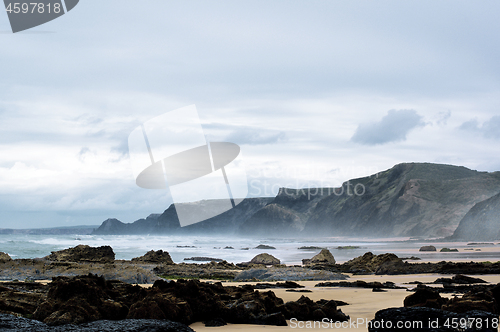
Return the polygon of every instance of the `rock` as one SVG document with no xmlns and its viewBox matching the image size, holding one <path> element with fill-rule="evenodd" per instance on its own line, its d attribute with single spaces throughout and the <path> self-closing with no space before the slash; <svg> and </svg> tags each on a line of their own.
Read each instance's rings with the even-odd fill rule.
<svg viewBox="0 0 500 332">
<path fill-rule="evenodd" d="M 262 253 L 254 257 L 249 263 L 250 264 L 254 264 L 271 265 L 276 265 L 280 264 L 280 260 L 271 255 L 266 253 Z"/>
<path fill-rule="evenodd" d="M 448 301 L 441 297 L 438 292 L 424 285 L 418 285 L 416 291 L 412 294 L 408 296 L 404 299 L 404 307 L 426 307 L 440 309 L 442 305 Z"/>
<path fill-rule="evenodd" d="M 6 314 L 0 314 L 0 324 L 2 331 L 9 332 L 65 332 L 69 331 L 74 332 L 134 332 L 138 331 L 157 332 L 195 332 L 190 328 L 183 324 L 169 321 L 149 320 L 140 319 L 138 320 L 128 320 L 114 321 L 104 320 L 78 325 L 49 326 L 39 321 L 33 320 Z"/>
<path fill-rule="evenodd" d="M 210 279 L 223 279 L 232 280 L 241 270 L 233 264 L 226 261 L 217 262 L 213 261 L 203 264 L 189 263 L 183 263 L 171 265 L 163 265 L 156 266 L 153 270 L 157 275 L 174 278 L 187 278 Z"/>
<path fill-rule="evenodd" d="M 303 295 L 296 302 L 288 302 L 284 305 L 291 317 L 304 321 L 309 320 L 321 321 L 325 318 L 334 321 L 348 321 L 350 317 L 346 315 L 339 309 L 337 309 L 337 303 L 333 300 L 322 300 L 315 302 Z"/>
<path fill-rule="evenodd" d="M 336 262 L 333 256 L 329 250 L 327 249 L 322 249 L 321 252 L 314 256 L 310 259 L 303 259 L 302 262 L 305 265 L 314 265 L 318 264 L 325 265 L 334 265 Z"/>
<path fill-rule="evenodd" d="M 161 250 L 156 251 L 152 250 L 140 257 L 132 258 L 131 262 L 142 262 L 160 264 L 160 263 L 167 264 L 174 264 L 173 259 L 172 261 L 171 257 L 168 252 Z"/>
<path fill-rule="evenodd" d="M 373 288 L 372 291 L 373 292 L 387 292 L 387 290 L 381 288 L 375 287 L 377 288 Z"/>
<path fill-rule="evenodd" d="M 196 257 L 184 258 L 184 260 L 198 261 L 221 262 L 224 260 L 219 258 L 206 257 L 194 256 Z"/>
<path fill-rule="evenodd" d="M 375 255 L 370 252 L 364 253 L 364 255 L 357 257 L 342 264 L 341 269 L 342 272 L 348 272 L 356 274 L 370 274 L 375 272 L 383 265 L 389 263 L 394 262 L 398 264 L 402 264 L 402 260 L 394 254 L 390 253 Z"/>
<path fill-rule="evenodd" d="M 233 249 L 235 248 L 231 246 L 227 246 L 222 249 Z"/>
<path fill-rule="evenodd" d="M 1 252 L 0 253 L 0 262 L 2 262 L 11 261 L 12 259 L 7 253 Z"/>
<path fill-rule="evenodd" d="M 274 284 L 266 283 L 258 283 L 252 286 L 255 289 L 263 289 L 280 288 L 291 289 L 302 288 L 306 287 L 292 281 L 286 281 L 282 283 L 279 282 Z"/>
<path fill-rule="evenodd" d="M 441 252 L 458 252 L 458 249 L 454 248 L 450 249 L 451 248 L 440 248 L 442 249 L 438 251 Z"/>
<path fill-rule="evenodd" d="M 284 268 L 273 267 L 269 268 L 253 268 L 240 272 L 234 279 L 234 281 L 253 281 L 257 280 L 270 281 L 289 281 L 312 280 L 346 280 L 348 277 L 342 274 L 323 270 L 314 270 L 301 267 L 286 267 Z"/>
<path fill-rule="evenodd" d="M 422 252 L 435 251 L 437 250 L 435 246 L 429 245 L 427 246 L 423 246 L 418 250 Z"/>
<path fill-rule="evenodd" d="M 481 288 L 470 291 L 465 294 L 460 298 L 456 297 L 450 300 L 447 304 L 442 306 L 443 310 L 451 311 L 457 313 L 464 313 L 471 310 L 479 310 L 493 313 L 498 315 L 499 311 L 498 305 L 496 300 L 491 290 L 485 288 Z"/>
<path fill-rule="evenodd" d="M 217 318 L 207 321 L 203 322 L 205 325 L 205 327 L 218 327 L 227 325 L 227 323 L 221 318 Z"/>
<path fill-rule="evenodd" d="M 368 325 L 368 332 L 375 332 L 411 331 L 428 332 L 450 332 L 475 331 L 490 332 L 497 331 L 497 327 L 486 327 L 486 322 L 497 321 L 498 317 L 497 315 L 481 311 L 472 311 L 462 314 L 454 313 L 438 309 L 423 307 L 406 307 L 402 308 L 391 308 L 378 311 L 375 315 L 375 317 Z M 451 323 L 453 321 L 460 322 L 461 319 L 467 321 L 481 322 L 483 328 L 478 330 L 473 327 L 469 329 L 463 329 L 459 326 L 453 327 Z M 399 324 L 404 324 L 402 328 L 396 328 Z M 437 324 L 429 326 L 430 322 Z M 444 325 L 448 322 L 448 326 Z"/>
<path fill-rule="evenodd" d="M 311 246 L 302 246 L 297 249 L 302 250 L 318 250 L 327 249 L 323 247 Z"/>
<path fill-rule="evenodd" d="M 85 245 L 79 245 L 75 247 L 54 252 L 44 258 L 50 261 L 65 262 L 89 262 L 110 263 L 114 262 L 115 258 L 115 254 L 110 246 L 92 247 Z"/>
<path fill-rule="evenodd" d="M 432 283 L 437 284 L 472 284 L 483 283 L 487 283 L 485 280 L 478 278 L 471 277 L 459 274 L 457 275 L 456 275 L 451 278 L 439 278 L 437 279 Z"/>
<path fill-rule="evenodd" d="M 254 248 L 255 249 L 271 250 L 276 249 L 275 247 L 268 245 L 261 244 Z"/>
<path fill-rule="evenodd" d="M 369 288 L 376 289 L 374 288 L 383 289 L 404 289 L 404 287 L 400 287 L 395 285 L 395 283 L 388 281 L 384 283 L 378 282 L 366 282 L 362 280 L 358 280 L 353 282 L 342 281 L 338 282 L 322 282 L 315 285 L 315 287 L 344 287 L 365 288 Z"/>
</svg>

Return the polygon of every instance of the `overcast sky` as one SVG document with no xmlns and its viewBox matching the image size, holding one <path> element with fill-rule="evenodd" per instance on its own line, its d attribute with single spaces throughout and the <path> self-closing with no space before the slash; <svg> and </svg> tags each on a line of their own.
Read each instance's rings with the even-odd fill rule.
<svg viewBox="0 0 500 332">
<path fill-rule="evenodd" d="M 500 171 L 500 30 L 499 1 L 309 1 L 277 0 L 177 1 L 82 0 L 71 12 L 49 23 L 12 35 L 6 12 L 0 12 L 0 228 L 19 228 L 97 224 L 111 216 L 126 222 L 164 211 L 172 201 L 167 191 L 141 189 L 135 185 L 128 153 L 127 136 L 141 123 L 176 108 L 196 104 L 204 130 L 210 140 L 223 140 L 239 144 L 245 161 L 251 196 L 275 194 L 279 187 L 337 186 L 348 179 L 375 173 L 402 162 L 430 162 L 460 165 L 483 171 Z"/>
</svg>

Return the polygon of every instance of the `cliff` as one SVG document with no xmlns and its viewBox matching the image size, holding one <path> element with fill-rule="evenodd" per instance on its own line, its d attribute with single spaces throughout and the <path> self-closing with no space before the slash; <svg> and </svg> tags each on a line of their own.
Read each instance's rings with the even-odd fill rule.
<svg viewBox="0 0 500 332">
<path fill-rule="evenodd" d="M 454 233 L 450 239 L 454 240 L 477 241 L 491 241 L 500 239 L 500 194 L 497 195 L 478 203 L 473 206 L 460 222 Z"/>
<path fill-rule="evenodd" d="M 205 234 L 236 233 L 243 235 L 274 236 L 352 236 L 377 237 L 441 237 L 450 236 L 467 213 L 474 205 L 500 193 L 500 172 L 489 173 L 476 171 L 457 166 L 426 163 L 403 163 L 382 172 L 366 177 L 347 181 L 340 188 L 281 189 L 275 198 L 248 198 L 234 208 L 220 215 L 196 224 L 181 228 L 173 204 L 163 214 L 142 219 L 130 224 L 124 224 L 117 220 L 107 219 L 93 234 Z M 195 214 L 197 210 L 217 204 L 216 200 L 181 204 L 189 204 Z"/>
<path fill-rule="evenodd" d="M 339 236 L 418 237 L 441 237 L 451 235 L 463 217 L 473 205 L 500 192 L 500 173 L 477 172 L 463 167 L 424 163 L 406 163 L 397 165 L 386 171 L 363 178 L 350 180 L 335 192 L 318 203 L 306 225 L 304 231 L 309 234 L 316 234 L 320 232 L 325 235 Z"/>
</svg>

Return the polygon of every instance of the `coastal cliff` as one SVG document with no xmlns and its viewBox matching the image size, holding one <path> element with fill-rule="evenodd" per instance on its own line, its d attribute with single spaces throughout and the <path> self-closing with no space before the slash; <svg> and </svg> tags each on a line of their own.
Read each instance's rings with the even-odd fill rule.
<svg viewBox="0 0 500 332">
<path fill-rule="evenodd" d="M 248 198 L 234 208 L 220 215 L 196 224 L 181 228 L 173 204 L 160 215 L 153 215 L 130 224 L 126 224 L 114 219 L 107 219 L 93 234 L 186 234 L 200 233 L 207 234 L 234 233 L 244 235 L 293 236 L 303 235 L 317 236 L 432 237 L 443 237 L 452 235 L 462 219 L 476 203 L 486 200 L 500 192 L 500 172 L 480 172 L 459 166 L 425 163 L 402 163 L 382 172 L 366 177 L 346 181 L 340 188 L 320 188 L 298 189 L 281 188 L 276 197 L 258 198 Z M 180 204 L 191 204 L 194 211 L 203 207 L 207 201 Z"/>
<path fill-rule="evenodd" d="M 456 240 L 463 240 L 486 241 L 497 240 L 500 236 L 500 194 L 497 195 L 478 203 L 473 206 L 460 222 L 451 239 Z"/>
</svg>

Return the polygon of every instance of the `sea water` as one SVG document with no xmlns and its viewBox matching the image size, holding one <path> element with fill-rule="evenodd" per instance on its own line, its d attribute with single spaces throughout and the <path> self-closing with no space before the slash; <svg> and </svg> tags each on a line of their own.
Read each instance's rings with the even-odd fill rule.
<svg viewBox="0 0 500 332">
<path fill-rule="evenodd" d="M 409 241 L 405 239 L 377 239 L 317 238 L 245 238 L 228 235 L 222 236 L 170 236 L 136 235 L 14 235 L 1 235 L 0 237 L 0 251 L 6 252 L 13 258 L 37 258 L 46 256 L 52 252 L 83 244 L 95 247 L 99 246 L 108 245 L 112 247 L 116 255 L 116 259 L 129 259 L 143 255 L 148 251 L 161 249 L 169 252 L 175 263 L 186 262 L 185 258 L 200 256 L 221 259 L 234 263 L 247 262 L 259 253 L 266 252 L 280 259 L 283 264 L 300 264 L 303 259 L 310 258 L 320 251 L 299 249 L 304 246 L 324 247 L 330 250 L 338 262 L 344 262 L 355 257 L 360 256 L 369 251 L 375 254 L 394 253 L 401 257 L 408 257 L 415 256 L 428 261 L 452 260 L 487 260 L 496 261 L 500 260 L 499 251 L 489 250 L 478 251 L 466 243 L 433 243 L 437 248 L 439 252 L 418 252 L 420 246 L 429 245 L 429 242 Z M 459 248 L 460 252 L 456 253 L 439 253 L 441 247 Z M 260 244 L 271 245 L 277 249 L 255 249 Z M 352 246 L 358 248 L 350 249 L 337 249 L 344 246 Z"/>
</svg>

